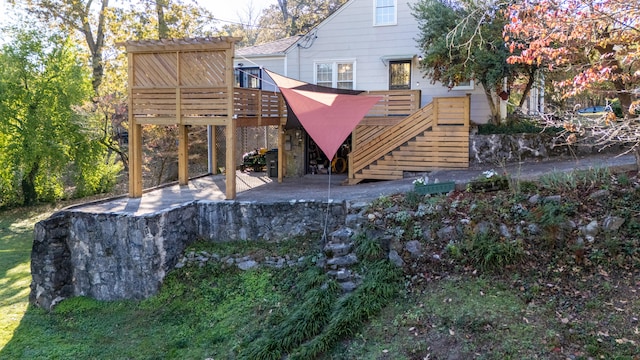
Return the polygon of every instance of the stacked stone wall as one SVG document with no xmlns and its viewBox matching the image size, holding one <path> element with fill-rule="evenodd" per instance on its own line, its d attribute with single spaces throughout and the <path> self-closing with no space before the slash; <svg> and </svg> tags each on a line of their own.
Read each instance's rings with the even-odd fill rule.
<svg viewBox="0 0 640 360">
<path fill-rule="evenodd" d="M 327 230 L 332 231 L 344 224 L 346 213 L 345 203 L 329 203 L 300 201 L 269 203 L 241 202 L 202 202 L 189 203 L 159 212 L 138 216 L 126 213 L 88 213 L 73 209 L 60 212 L 36 225 L 34 243 L 32 251 L 32 267 L 31 302 L 43 308 L 50 309 L 63 299 L 74 296 L 88 296 L 99 300 L 144 299 L 157 293 L 166 275 L 181 259 L 187 246 L 199 239 L 214 241 L 264 240 L 269 241 L 318 233 L 324 230 L 325 214 L 328 210 Z"/>
</svg>

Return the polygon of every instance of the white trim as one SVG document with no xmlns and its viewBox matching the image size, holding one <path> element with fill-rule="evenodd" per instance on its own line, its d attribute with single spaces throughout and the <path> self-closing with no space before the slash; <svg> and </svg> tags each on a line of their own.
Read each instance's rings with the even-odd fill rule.
<svg viewBox="0 0 640 360">
<path fill-rule="evenodd" d="M 338 74 L 337 75 L 338 68 L 338 64 L 351 64 L 353 68 L 352 70 L 353 76 L 352 85 L 352 89 L 356 89 L 356 59 L 329 59 L 325 60 L 314 60 L 313 65 L 313 81 L 317 86 L 317 64 L 332 64 L 332 83 L 331 87 L 337 88 Z"/>
<path fill-rule="evenodd" d="M 380 57 L 380 59 L 385 66 L 386 67 L 390 61 L 403 61 L 410 60 L 413 66 L 413 60 L 415 56 L 416 58 L 416 54 L 401 54 L 399 55 L 384 55 Z"/>
<path fill-rule="evenodd" d="M 475 85 L 474 80 L 470 80 L 469 83 L 469 85 L 461 85 L 455 86 L 450 90 L 473 90 L 475 89 Z"/>
<path fill-rule="evenodd" d="M 377 12 L 376 13 L 377 7 L 377 1 L 379 0 L 372 0 L 372 16 L 373 18 L 372 23 L 374 27 L 388 26 L 392 26 L 397 25 L 398 13 L 398 7 L 397 0 L 393 0 L 394 6 L 393 20 L 391 22 L 380 24 L 377 23 L 377 16 L 376 18 Z"/>
</svg>

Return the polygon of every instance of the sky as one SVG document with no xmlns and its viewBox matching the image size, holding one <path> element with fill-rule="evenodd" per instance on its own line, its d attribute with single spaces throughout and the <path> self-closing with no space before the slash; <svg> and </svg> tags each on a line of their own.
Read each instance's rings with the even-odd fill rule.
<svg viewBox="0 0 640 360">
<path fill-rule="evenodd" d="M 242 18 L 246 18 L 247 10 L 250 5 L 254 8 L 254 18 L 261 13 L 263 9 L 269 7 L 270 5 L 277 4 L 277 0 L 198 0 L 198 3 L 212 12 L 217 19 L 236 22 Z"/>
<path fill-rule="evenodd" d="M 246 18 L 249 6 L 254 7 L 254 17 L 260 14 L 264 8 L 277 3 L 277 0 L 198 0 L 198 3 L 212 12 L 217 19 L 232 22 L 238 22 L 242 18 Z M 5 21 L 5 10 L 8 6 L 6 4 L 7 0 L 0 0 L 0 26 L 2 26 Z M 222 21 L 221 24 L 225 24 Z"/>
</svg>

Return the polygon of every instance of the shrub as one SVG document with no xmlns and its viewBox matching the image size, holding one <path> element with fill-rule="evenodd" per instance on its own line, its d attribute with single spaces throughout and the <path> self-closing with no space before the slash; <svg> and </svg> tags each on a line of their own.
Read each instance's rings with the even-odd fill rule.
<svg viewBox="0 0 640 360">
<path fill-rule="evenodd" d="M 530 133 L 556 133 L 561 130 L 557 128 L 544 128 L 532 120 L 519 118 L 521 119 L 514 119 L 497 125 L 489 123 L 480 125 L 478 127 L 478 134 L 484 135 L 497 134 L 507 134 Z"/>
<path fill-rule="evenodd" d="M 499 237 L 497 233 L 491 232 L 473 234 L 466 242 L 464 246 L 467 258 L 471 265 L 485 271 L 496 270 L 503 268 L 506 266 L 515 264 L 523 259 L 524 253 L 523 244 L 519 241 L 513 241 Z"/>
</svg>

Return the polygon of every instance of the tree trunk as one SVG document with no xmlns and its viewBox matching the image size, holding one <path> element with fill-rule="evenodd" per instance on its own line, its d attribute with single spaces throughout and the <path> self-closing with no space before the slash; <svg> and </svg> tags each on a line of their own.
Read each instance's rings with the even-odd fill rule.
<svg viewBox="0 0 640 360">
<path fill-rule="evenodd" d="M 158 39 L 167 39 L 169 31 L 165 18 L 164 13 L 164 8 L 168 6 L 168 0 L 156 0 L 156 9 L 158 21 Z"/>
<path fill-rule="evenodd" d="M 522 94 L 521 100 L 520 101 L 518 105 L 518 107 L 520 110 L 523 106 L 528 96 L 528 95 L 532 88 L 535 81 L 536 68 L 532 67 L 530 70 L 528 74 L 528 81 Z"/>
<path fill-rule="evenodd" d="M 27 175 L 26 173 L 21 182 L 23 195 L 23 205 L 31 205 L 35 203 L 37 199 L 37 193 L 35 187 L 35 181 L 39 168 L 39 162 L 35 162 Z"/>
<path fill-rule="evenodd" d="M 595 47 L 602 56 L 607 56 L 608 60 L 604 63 L 612 69 L 612 73 L 618 77 L 612 82 L 616 91 L 616 95 L 621 105 L 623 117 L 628 117 L 632 101 L 632 97 L 627 87 L 628 84 L 622 78 L 624 74 L 623 70 L 624 68 L 618 59 L 610 55 L 615 54 L 615 48 L 613 44 L 609 44 L 605 47 L 599 46 Z"/>
<path fill-rule="evenodd" d="M 491 123 L 497 125 L 500 123 L 500 119 L 499 106 L 494 102 L 495 98 L 489 89 L 487 91 L 487 87 L 483 85 L 484 90 L 489 106 L 491 113 L 491 120 L 490 118 Z"/>
</svg>

